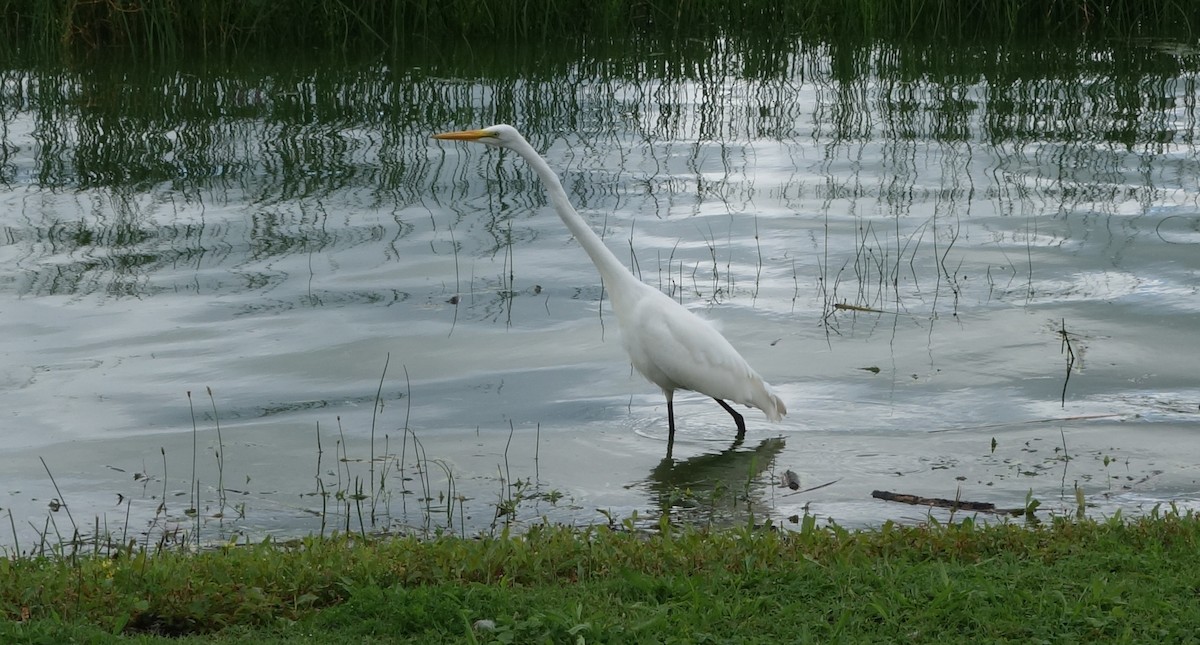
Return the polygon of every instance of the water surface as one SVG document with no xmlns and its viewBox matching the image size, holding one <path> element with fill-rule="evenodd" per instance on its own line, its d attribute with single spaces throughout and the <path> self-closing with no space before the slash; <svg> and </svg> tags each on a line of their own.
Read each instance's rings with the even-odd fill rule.
<svg viewBox="0 0 1200 645">
<path fill-rule="evenodd" d="M 392 60 L 275 62 L 223 68 L 15 67 L 0 72 L 0 510 L 16 527 L 0 544 L 27 552 L 43 534 L 101 531 L 150 541 L 168 535 L 293 535 L 333 530 L 437 528 L 469 533 L 545 520 L 584 524 L 667 511 L 688 521 L 790 521 L 806 513 L 852 526 L 926 519 L 929 510 L 872 499 L 874 489 L 1021 507 L 1038 498 L 1042 515 L 1076 512 L 1078 488 L 1093 515 L 1144 511 L 1164 502 L 1192 508 L 1200 496 L 1200 390 L 1195 379 L 1200 307 L 1200 161 L 1196 150 L 1197 50 L 1176 43 L 946 46 L 715 42 L 668 48 L 646 44 L 480 59 L 437 52 Z M 549 206 L 534 175 L 512 153 L 429 140 L 431 133 L 497 123 L 516 124 L 561 176 L 575 206 L 640 277 L 713 321 L 788 402 L 790 415 L 776 426 L 751 409 L 746 439 L 736 443 L 726 413 L 700 395 L 681 396 L 674 458 L 668 459 L 662 394 L 631 371 L 596 271 Z M 799 493 L 776 484 L 787 469 L 800 475 Z"/>
</svg>

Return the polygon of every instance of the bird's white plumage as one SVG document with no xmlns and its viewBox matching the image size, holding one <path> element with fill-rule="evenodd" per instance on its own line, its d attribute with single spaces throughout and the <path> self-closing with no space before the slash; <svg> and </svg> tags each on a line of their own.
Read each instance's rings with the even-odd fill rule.
<svg viewBox="0 0 1200 645">
<path fill-rule="evenodd" d="M 670 405 L 675 390 L 682 389 L 700 392 L 721 402 L 728 400 L 762 410 L 771 421 L 780 421 L 787 411 L 784 403 L 733 347 L 713 326 L 658 290 L 639 281 L 602 242 L 570 204 L 557 176 L 517 130 L 508 125 L 495 125 L 484 129 L 434 135 L 439 139 L 473 141 L 510 149 L 520 155 L 539 175 L 557 213 L 595 264 L 608 290 L 621 333 L 622 342 L 638 372 L 662 389 Z M 735 418 L 742 430 L 741 416 L 725 406 Z M 675 422 L 671 411 L 670 423 L 672 440 Z"/>
<path fill-rule="evenodd" d="M 622 335 L 622 341 L 635 367 L 642 375 L 665 391 L 683 389 L 757 408 L 765 412 L 771 421 L 780 421 L 787 408 L 748 363 L 709 322 L 697 316 L 654 288 L 643 284 L 643 293 L 621 308 L 613 301 Z"/>
</svg>

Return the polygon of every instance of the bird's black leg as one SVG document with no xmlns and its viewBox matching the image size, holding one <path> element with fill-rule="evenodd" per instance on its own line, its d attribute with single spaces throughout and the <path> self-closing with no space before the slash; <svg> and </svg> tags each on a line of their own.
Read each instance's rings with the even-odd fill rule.
<svg viewBox="0 0 1200 645">
<path fill-rule="evenodd" d="M 723 400 L 714 398 L 734 419 L 737 427 L 737 438 L 739 439 L 743 438 L 746 430 L 744 419 L 742 415 L 735 410 Z"/>
<path fill-rule="evenodd" d="M 675 430 L 675 424 L 673 410 L 673 393 L 667 393 L 667 406 L 669 426 L 669 434 L 666 458 L 670 459 L 672 455 Z"/>
</svg>

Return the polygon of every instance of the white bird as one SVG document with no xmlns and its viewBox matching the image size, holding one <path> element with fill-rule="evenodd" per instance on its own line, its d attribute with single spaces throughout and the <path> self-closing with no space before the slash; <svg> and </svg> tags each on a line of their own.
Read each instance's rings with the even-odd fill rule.
<svg viewBox="0 0 1200 645">
<path fill-rule="evenodd" d="M 481 129 L 437 134 L 433 137 L 440 140 L 472 141 L 512 150 L 523 158 L 539 176 L 558 215 L 592 260 L 609 292 L 624 346 L 636 370 L 661 389 L 666 399 L 669 425 L 668 457 L 672 449 L 675 430 L 673 403 L 674 392 L 679 389 L 695 391 L 713 398 L 734 418 L 740 439 L 745 433 L 745 420 L 725 400 L 760 409 L 772 423 L 780 421 L 787 411 L 784 403 L 748 363 L 715 328 L 657 289 L 638 280 L 603 243 L 571 205 L 558 177 L 544 160 L 515 128 L 501 124 Z"/>
</svg>

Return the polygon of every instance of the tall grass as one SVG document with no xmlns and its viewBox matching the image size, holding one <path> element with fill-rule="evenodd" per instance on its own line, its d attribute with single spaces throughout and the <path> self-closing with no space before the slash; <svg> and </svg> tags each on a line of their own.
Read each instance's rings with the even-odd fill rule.
<svg viewBox="0 0 1200 645">
<path fill-rule="evenodd" d="M 245 50 L 288 49 L 302 50 L 410 48 L 432 40 L 452 39 L 486 42 L 510 42 L 608 38 L 632 34 L 692 36 L 745 33 L 771 35 L 901 37 L 1057 36 L 1085 33 L 1102 36 L 1167 35 L 1192 36 L 1200 25 L 1200 5 L 1189 0 L 1001 0 L 990 2 L 951 0 L 808 0 L 802 3 L 773 0 L 545 0 L 463 0 L 456 2 L 432 2 L 428 0 L 297 0 L 285 3 L 269 0 L 0 0 L 0 40 L 10 48 L 43 52 L 118 49 L 134 55 L 156 57 L 189 54 L 227 54 Z"/>
</svg>

